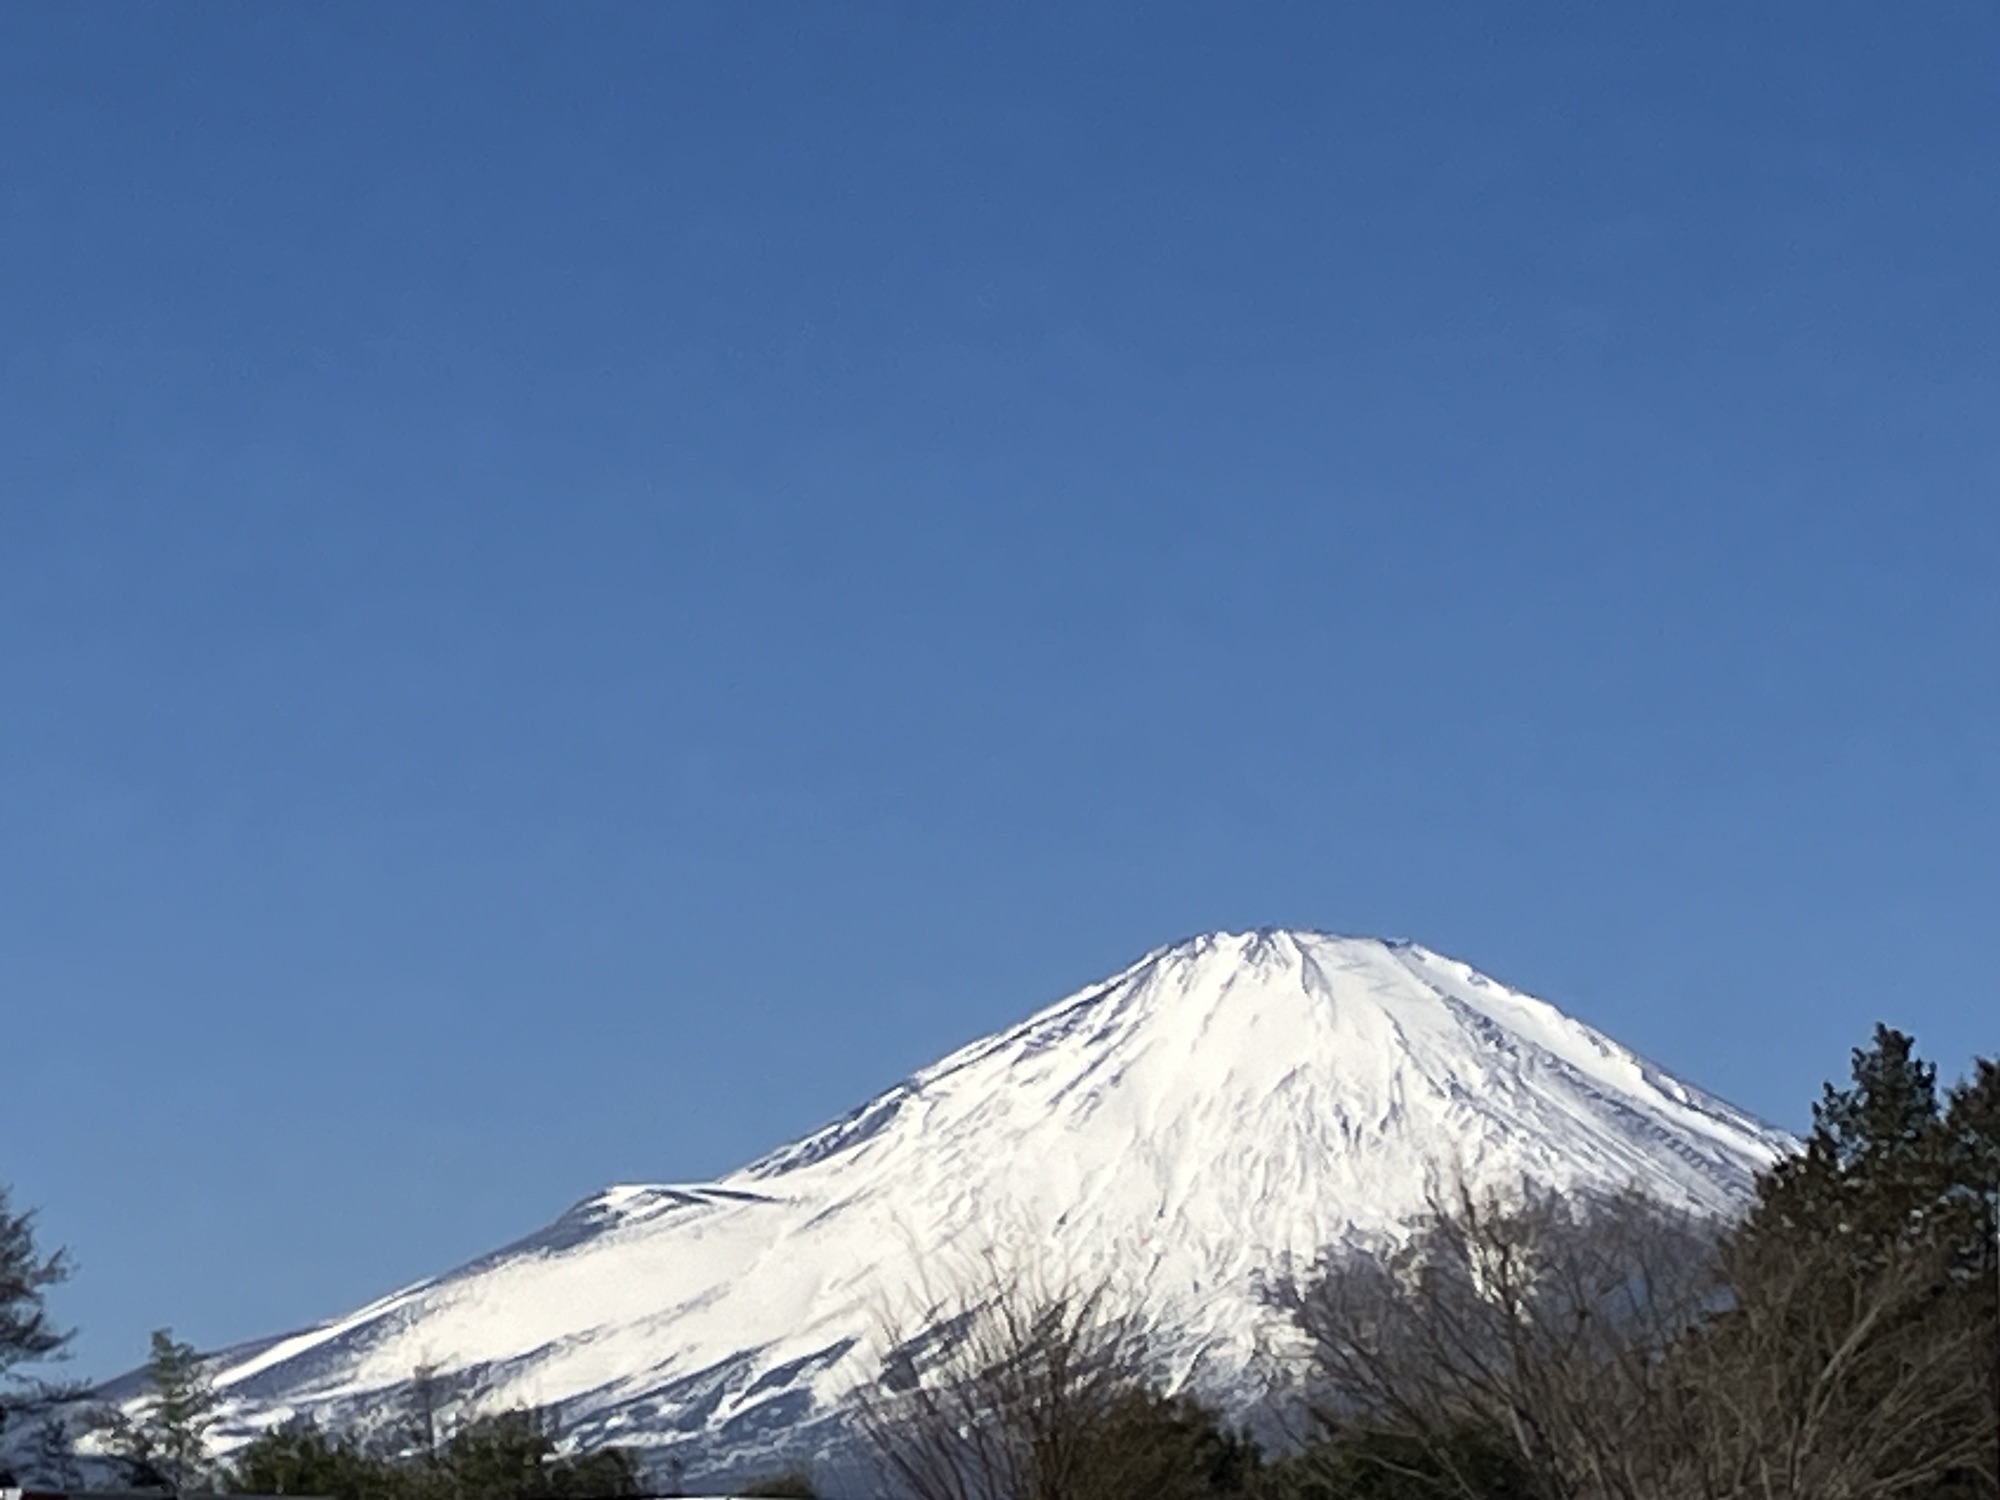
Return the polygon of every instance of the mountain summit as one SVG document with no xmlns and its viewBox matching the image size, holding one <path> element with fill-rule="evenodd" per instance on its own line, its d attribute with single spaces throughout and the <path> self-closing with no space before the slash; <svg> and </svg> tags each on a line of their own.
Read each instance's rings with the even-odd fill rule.
<svg viewBox="0 0 2000 1500">
<path fill-rule="evenodd" d="M 1257 1298 L 1258 1277 L 1340 1242 L 1395 1232 L 1449 1181 L 1646 1192 L 1670 1204 L 1712 1214 L 1733 1211 L 1789 1139 L 1663 1072 L 1551 1006 L 1419 946 L 1292 931 L 1205 935 L 1152 953 L 1131 967 L 937 1063 L 831 1125 L 712 1184 L 613 1186 L 527 1239 L 313 1329 L 215 1355 L 211 1366 L 239 1437 L 299 1413 L 337 1424 L 380 1410 L 421 1366 L 488 1405 L 555 1404 L 580 1436 L 677 1451 L 695 1472 L 804 1456 L 839 1437 L 842 1396 L 876 1369 L 880 1320 L 937 1292 L 938 1264 L 1032 1253 L 1044 1273 L 1126 1276 L 1144 1287 L 1162 1324 L 1199 1352 L 1209 1382 L 1243 1376 L 1268 1313 Z"/>
</svg>

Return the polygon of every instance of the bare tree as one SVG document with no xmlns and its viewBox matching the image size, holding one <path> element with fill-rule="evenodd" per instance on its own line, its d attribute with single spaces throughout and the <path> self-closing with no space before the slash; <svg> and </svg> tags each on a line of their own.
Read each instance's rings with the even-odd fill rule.
<svg viewBox="0 0 2000 1500">
<path fill-rule="evenodd" d="M 1701 1419 L 1685 1457 L 1700 1464 L 1703 1493 L 1747 1500 L 1886 1500 L 1918 1493 L 1994 1494 L 1984 1463 L 1996 1440 L 1992 1397 L 1984 1387 L 1992 1333 L 1955 1284 L 1949 1249 L 1919 1242 L 1891 1246 L 1863 1263 L 1846 1246 L 1795 1239 L 1782 1244 L 1730 1244 L 1721 1263 L 1731 1305 L 1677 1352 L 1677 1368 L 1701 1404 Z"/>
<path fill-rule="evenodd" d="M 1481 1500 L 1494 1492 L 1489 1458 L 1497 1443 L 1516 1461 L 1508 1483 L 1546 1500 L 1928 1500 L 1995 1494 L 1982 1460 L 1995 1442 L 1993 1403 L 1985 1384 L 1991 1332 L 1966 1290 L 1953 1247 L 1913 1237 L 1862 1257 L 1835 1235 L 1725 1233 L 1632 1197 L 1574 1203 L 1541 1191 L 1507 1202 L 1462 1191 L 1387 1255 L 1347 1254 L 1323 1262 L 1311 1278 L 1277 1290 L 1308 1342 L 1325 1424 L 1334 1437 L 1394 1436 L 1366 1447 L 1368 1461 L 1440 1496 Z M 1329 1453 L 1350 1463 L 1354 1443 Z"/>
<path fill-rule="evenodd" d="M 1405 1480 L 1463 1500 L 1484 1500 L 1493 1482 L 1485 1460 L 1497 1445 L 1514 1455 L 1521 1483 L 1553 1500 L 1646 1500 L 1680 1491 L 1662 1487 L 1676 1431 L 1694 1422 L 1688 1393 L 1672 1367 L 1671 1352 L 1714 1304 L 1713 1235 L 1700 1224 L 1632 1195 L 1583 1201 L 1532 1188 L 1511 1201 L 1460 1188 L 1452 1199 L 1439 1199 L 1415 1235 L 1387 1253 L 1356 1251 L 1324 1260 L 1306 1281 L 1281 1283 L 1274 1291 L 1308 1341 L 1323 1422 L 1334 1435 L 1394 1433 L 1414 1442 L 1377 1447 L 1374 1463 L 1401 1466 Z"/>
<path fill-rule="evenodd" d="M 1048 1283 L 989 1261 L 954 1294 L 933 1303 L 889 1340 L 881 1382 L 860 1394 L 860 1428 L 891 1481 L 915 1500 L 1165 1500 L 1224 1490 L 1238 1483 L 1255 1457 L 1247 1442 L 1223 1432 L 1212 1414 L 1189 1399 L 1167 1396 L 1153 1382 L 1155 1335 L 1144 1317 L 1108 1283 Z"/>
</svg>

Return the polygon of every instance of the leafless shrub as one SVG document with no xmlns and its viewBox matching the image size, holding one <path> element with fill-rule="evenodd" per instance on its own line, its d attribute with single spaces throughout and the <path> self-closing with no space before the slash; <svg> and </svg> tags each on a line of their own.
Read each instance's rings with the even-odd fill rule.
<svg viewBox="0 0 2000 1500">
<path fill-rule="evenodd" d="M 1731 1244 L 1720 1263 L 1731 1305 L 1678 1351 L 1677 1368 L 1700 1400 L 1702 1421 L 1687 1457 L 1700 1462 L 1701 1494 L 1759 1500 L 1880 1500 L 1920 1493 L 1994 1494 L 1989 1466 L 1996 1438 L 1989 1374 L 1995 1330 L 1970 1312 L 1944 1247 L 1915 1243 L 1895 1246 L 1861 1264 L 1846 1246 L 1800 1238 L 1777 1244 Z"/>
<path fill-rule="evenodd" d="M 860 1395 L 860 1428 L 893 1484 L 915 1500 L 1172 1500 L 1229 1489 L 1255 1459 L 1249 1445 L 1222 1432 L 1211 1413 L 1189 1400 L 1167 1396 L 1152 1383 L 1156 1341 L 1135 1299 L 1120 1296 L 1110 1282 L 1051 1282 L 988 1260 L 951 1295 L 935 1300 L 891 1337 L 881 1382 Z"/>
<path fill-rule="evenodd" d="M 1746 1237 L 1668 1212 L 1636 1196 L 1573 1202 L 1544 1191 L 1506 1200 L 1459 1191 L 1393 1252 L 1336 1256 L 1275 1294 L 1308 1340 L 1322 1423 L 1333 1437 L 1395 1434 L 1369 1450 L 1380 1465 L 1414 1454 L 1401 1477 L 1433 1493 L 1473 1500 L 1493 1494 L 1486 1434 L 1514 1455 L 1513 1483 L 1549 1500 L 1863 1500 L 1995 1494 L 1982 1462 L 1996 1441 L 1987 1372 L 1994 1330 L 1972 1310 L 1947 1248 L 1913 1241 L 1858 1260 L 1852 1246 L 1808 1235 Z"/>
<path fill-rule="evenodd" d="M 1321 1418 L 1333 1432 L 1393 1431 L 1415 1437 L 1425 1458 L 1423 1473 L 1442 1494 L 1483 1497 L 1488 1477 L 1470 1468 L 1465 1434 L 1483 1431 L 1504 1440 L 1550 1496 L 1656 1500 L 1661 1438 L 1690 1417 L 1669 1356 L 1679 1340 L 1713 1305 L 1712 1238 L 1701 1226 L 1634 1196 L 1574 1202 L 1548 1191 L 1530 1191 L 1511 1202 L 1462 1189 L 1437 1203 L 1419 1232 L 1388 1254 L 1350 1253 L 1324 1261 L 1311 1278 L 1279 1285 L 1275 1296 L 1306 1336 L 1321 1391 Z"/>
</svg>

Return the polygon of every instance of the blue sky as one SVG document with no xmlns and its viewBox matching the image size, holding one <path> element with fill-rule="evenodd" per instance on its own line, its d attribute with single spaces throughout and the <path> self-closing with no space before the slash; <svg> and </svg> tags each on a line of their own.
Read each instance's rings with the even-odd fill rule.
<svg viewBox="0 0 2000 1500">
<path fill-rule="evenodd" d="M 892 6 L 14 6 L 0 13 L 0 971 L 7 1014 L 0 1175 L 80 1265 L 58 1308 L 82 1329 L 73 1374 L 134 1364 L 157 1324 L 209 1345 L 307 1322 L 495 1245 L 610 1181 L 701 1178 L 807 1129 L 946 1050 L 1189 932 L 1275 922 L 1410 936 L 1544 995 L 1685 1075 L 1791 1126 L 1878 1017 L 1909 1027 L 1949 1071 L 1994 1047 L 2000 716 L 2000 180 L 1990 7 Z"/>
</svg>

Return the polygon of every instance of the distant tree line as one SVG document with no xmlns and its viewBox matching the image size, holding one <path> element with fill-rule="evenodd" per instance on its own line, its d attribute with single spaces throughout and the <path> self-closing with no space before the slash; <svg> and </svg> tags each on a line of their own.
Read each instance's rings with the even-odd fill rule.
<svg viewBox="0 0 2000 1500">
<path fill-rule="evenodd" d="M 431 1449 L 372 1445 L 301 1422 L 269 1432 L 237 1452 L 227 1471 L 225 1488 L 240 1493 L 332 1496 L 337 1500 L 561 1500 L 638 1495 L 644 1490 L 642 1470 L 631 1453 L 618 1447 L 563 1453 L 546 1413 L 518 1408 L 470 1419 Z"/>
<path fill-rule="evenodd" d="M 1169 1380 L 1157 1331 L 1113 1285 L 1043 1284 L 1021 1268 L 991 1261 L 893 1332 L 881 1378 L 860 1395 L 858 1425 L 890 1490 L 920 1500 L 2000 1500 L 2000 1062 L 1984 1058 L 1947 1090 L 1904 1033 L 1879 1027 L 1843 1085 L 1824 1088 L 1804 1151 L 1764 1174 L 1748 1215 L 1728 1225 L 1671 1212 L 1640 1195 L 1442 1193 L 1410 1235 L 1380 1253 L 1339 1252 L 1267 1289 L 1297 1335 L 1294 1368 L 1273 1390 L 1262 1444 Z M 649 1486 L 633 1453 L 563 1442 L 548 1413 L 512 1408 L 442 1424 L 430 1373 L 418 1372 L 405 1418 L 367 1437 L 296 1423 L 267 1432 L 217 1464 L 208 1455 L 217 1401 L 194 1350 L 163 1330 L 153 1336 L 148 1398 L 111 1417 L 100 1439 L 129 1460 L 134 1478 L 166 1488 L 331 1496 L 339 1500 L 560 1500 L 639 1495 Z M 66 1335 L 49 1323 L 43 1296 L 68 1270 L 0 1190 L 0 1378 L 59 1352 Z M 743 1487 L 748 1495 L 811 1496 L 812 1477 L 799 1469 Z M 64 1430 L 44 1422 L 42 1467 L 66 1461 Z M 10 1381 L 16 1408 L 75 1395 Z"/>
<path fill-rule="evenodd" d="M 564 1449 L 551 1414 L 535 1408 L 511 1408 L 468 1417 L 442 1432 L 429 1371 L 416 1372 L 407 1409 L 368 1433 L 329 1431 L 306 1419 L 266 1431 L 219 1461 L 211 1453 L 210 1434 L 221 1404 L 195 1348 L 163 1329 L 154 1331 L 145 1372 L 148 1394 L 130 1408 L 90 1407 L 81 1427 L 96 1437 L 95 1449 L 124 1469 L 124 1484 L 168 1492 L 324 1496 L 339 1500 L 576 1500 L 637 1495 L 644 1489 L 641 1466 L 623 1448 Z"/>
</svg>

